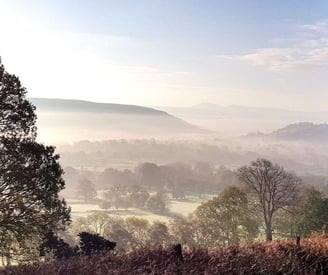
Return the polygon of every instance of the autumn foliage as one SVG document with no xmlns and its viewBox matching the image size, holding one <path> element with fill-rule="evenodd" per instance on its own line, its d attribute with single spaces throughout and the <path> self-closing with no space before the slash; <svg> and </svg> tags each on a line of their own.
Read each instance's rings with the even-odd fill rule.
<svg viewBox="0 0 328 275">
<path fill-rule="evenodd" d="M 177 256 L 173 248 L 168 248 L 165 249 L 161 247 L 139 250 L 126 254 L 120 254 L 110 253 L 98 255 L 86 256 L 77 256 L 69 259 L 45 263 L 37 263 L 33 265 L 25 265 L 13 267 L 9 267 L 1 272 L 1 274 L 45 274 L 49 275 L 54 274 L 327 274 L 328 266 L 328 238 L 319 234 L 314 234 L 307 238 L 301 240 L 301 244 L 297 245 L 294 240 L 286 241 L 262 242 L 214 248 L 202 249 L 183 249 L 183 260 Z"/>
</svg>

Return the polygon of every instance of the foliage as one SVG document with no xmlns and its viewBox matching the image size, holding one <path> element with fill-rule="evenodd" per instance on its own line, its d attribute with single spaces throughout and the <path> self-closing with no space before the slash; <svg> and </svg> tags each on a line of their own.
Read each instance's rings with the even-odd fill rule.
<svg viewBox="0 0 328 275">
<path fill-rule="evenodd" d="M 164 196 L 162 193 L 157 193 L 154 195 L 150 196 L 146 204 L 146 208 L 150 211 L 154 212 L 155 213 L 164 213 L 166 210 L 166 204 Z"/>
<path fill-rule="evenodd" d="M 51 254 L 57 259 L 68 258 L 77 254 L 77 248 L 73 248 L 61 238 L 57 236 L 52 232 L 48 232 L 45 236 L 40 248 L 40 256 L 46 256 L 47 253 Z"/>
<path fill-rule="evenodd" d="M 86 255 L 91 255 L 91 253 L 95 253 L 102 252 L 110 251 L 114 249 L 117 243 L 109 241 L 97 234 L 93 234 L 86 232 L 81 232 L 80 234 L 79 232 L 80 242 L 80 246 L 81 252 L 85 254 Z"/>
<path fill-rule="evenodd" d="M 154 221 L 149 230 L 150 239 L 150 243 L 152 244 L 156 244 L 167 245 L 171 242 L 170 237 L 167 225 L 159 221 Z"/>
<path fill-rule="evenodd" d="M 52 146 L 46 146 L 36 142 L 35 109 L 25 98 L 26 90 L 22 87 L 18 77 L 7 73 L 0 64 L 0 195 L 0 234 L 6 237 L 1 242 L 1 247 L 11 247 L 10 252 L 21 251 L 22 244 L 26 243 L 31 239 L 42 235 L 46 232 L 62 228 L 70 221 L 70 211 L 65 201 L 59 198 L 58 193 L 64 189 L 65 184 L 62 177 L 63 171 L 58 163 L 59 157 Z"/>
<path fill-rule="evenodd" d="M 47 263 L 40 263 L 33 265 L 24 265 L 6 268 L 1 274 L 46 274 L 48 275 L 57 274 L 131 274 L 131 270 L 135 274 L 221 274 L 225 275 L 236 274 L 326 274 L 328 267 L 328 240 L 326 236 L 318 235 L 313 235 L 308 238 L 301 240 L 301 246 L 295 244 L 294 240 L 288 241 L 279 241 L 227 246 L 210 249 L 206 248 L 198 249 L 183 249 L 182 253 L 183 257 L 183 261 L 179 261 L 171 248 L 155 248 L 138 250 L 131 253 L 115 255 L 111 253 L 103 255 L 95 255 L 88 257 L 81 256 L 55 262 Z"/>
<path fill-rule="evenodd" d="M 274 214 L 279 210 L 297 203 L 300 196 L 300 192 L 301 180 L 294 175 L 285 171 L 284 168 L 265 159 L 259 159 L 254 161 L 248 166 L 244 166 L 238 169 L 237 175 L 239 179 L 247 188 L 249 193 L 255 201 L 261 214 L 263 222 L 265 226 L 267 240 L 271 242 L 272 238 L 273 223 Z"/>
<path fill-rule="evenodd" d="M 83 179 L 78 182 L 77 191 L 77 195 L 83 197 L 86 202 L 89 201 L 97 196 L 97 193 L 94 185 L 90 180 L 86 179 Z"/>
<path fill-rule="evenodd" d="M 26 89 L 22 86 L 18 77 L 7 72 L 6 72 L 4 67 L 0 62 L 0 135 L 8 138 L 11 137 L 15 137 L 16 139 L 29 138 L 34 139 L 36 136 L 36 128 L 35 124 L 36 120 L 36 116 L 34 112 L 35 108 L 25 97 L 26 93 Z"/>
<path fill-rule="evenodd" d="M 222 193 L 198 207 L 195 213 L 197 220 L 196 228 L 200 235 L 199 242 L 203 245 L 208 246 L 230 244 L 237 244 L 242 241 L 252 240 L 258 234 L 258 224 L 251 216 L 248 206 L 248 202 L 247 195 L 240 189 L 236 187 L 229 187 L 222 192 Z"/>
<path fill-rule="evenodd" d="M 319 191 L 314 189 L 309 189 L 311 190 L 307 190 L 305 201 L 303 205 L 298 210 L 295 216 L 295 234 L 302 236 L 311 234 L 311 232 L 320 230 L 324 226 L 328 226 L 328 198 L 325 198 L 323 194 Z"/>
</svg>

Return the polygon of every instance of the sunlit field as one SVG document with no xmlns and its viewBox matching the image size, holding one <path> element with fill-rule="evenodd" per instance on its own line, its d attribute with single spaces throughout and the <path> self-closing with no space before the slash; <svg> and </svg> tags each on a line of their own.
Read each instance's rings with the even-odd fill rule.
<svg viewBox="0 0 328 275">
<path fill-rule="evenodd" d="M 113 208 L 106 210 L 101 209 L 98 204 L 86 203 L 82 200 L 72 198 L 67 200 L 68 203 L 71 208 L 71 211 L 73 222 L 76 217 L 85 217 L 97 211 L 107 211 L 108 214 L 113 215 L 124 218 L 131 217 L 136 217 L 146 219 L 151 222 L 157 220 L 164 222 L 166 222 L 171 218 L 177 216 L 182 217 L 180 216 L 186 217 L 195 211 L 198 206 L 203 202 L 213 197 L 213 195 L 202 195 L 201 197 L 197 196 L 187 196 L 183 199 L 170 199 L 167 204 L 168 211 L 162 215 L 155 214 L 145 210 L 135 209 L 137 208 L 130 207 L 126 209 L 115 209 Z"/>
</svg>

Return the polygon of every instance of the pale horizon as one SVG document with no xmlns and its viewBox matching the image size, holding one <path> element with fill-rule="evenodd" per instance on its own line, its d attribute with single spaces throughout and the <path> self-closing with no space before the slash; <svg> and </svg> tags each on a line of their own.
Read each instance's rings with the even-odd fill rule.
<svg viewBox="0 0 328 275">
<path fill-rule="evenodd" d="M 328 61 L 328 4 L 324 1 L 309 2 L 299 1 L 254 1 L 250 4 L 240 0 L 232 1 L 179 1 L 175 2 L 157 1 L 92 1 L 69 2 L 65 1 L 16 1 L 0 0 L 0 55 L 6 70 L 19 76 L 30 97 L 74 99 L 97 102 L 152 106 L 186 107 L 206 102 L 222 106 L 239 105 L 239 106 L 322 112 L 328 111 L 327 77 Z"/>
</svg>

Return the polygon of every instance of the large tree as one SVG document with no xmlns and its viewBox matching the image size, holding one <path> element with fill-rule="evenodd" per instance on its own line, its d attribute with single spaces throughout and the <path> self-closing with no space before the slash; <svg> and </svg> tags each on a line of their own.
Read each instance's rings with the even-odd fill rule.
<svg viewBox="0 0 328 275">
<path fill-rule="evenodd" d="M 196 221 L 199 233 L 198 236 L 198 242 L 205 246 L 209 246 L 237 244 L 241 241 L 251 240 L 258 234 L 258 226 L 256 221 L 252 216 L 248 208 L 248 202 L 247 195 L 239 188 L 231 186 L 227 188 L 217 196 L 199 206 L 195 212 Z"/>
<path fill-rule="evenodd" d="M 59 156 L 55 154 L 55 147 L 42 145 L 36 141 L 36 119 L 35 108 L 26 98 L 26 90 L 21 84 L 17 77 L 5 71 L 4 66 L 0 64 L 0 234 L 4 236 L 8 235 L 11 242 L 16 241 L 20 243 L 34 236 L 41 236 L 48 231 L 62 228 L 70 221 L 70 211 L 64 200 L 59 198 L 58 193 L 64 188 L 63 171 L 58 162 Z"/>
<path fill-rule="evenodd" d="M 264 223 L 266 234 L 266 239 L 271 242 L 272 238 L 273 222 L 274 215 L 278 210 L 283 209 L 297 202 L 300 195 L 301 180 L 293 174 L 286 171 L 283 167 L 273 163 L 266 159 L 259 159 L 250 163 L 250 165 L 239 168 L 237 175 L 241 183 L 243 183 L 247 188 L 249 193 L 252 197 L 259 209 Z"/>
</svg>

